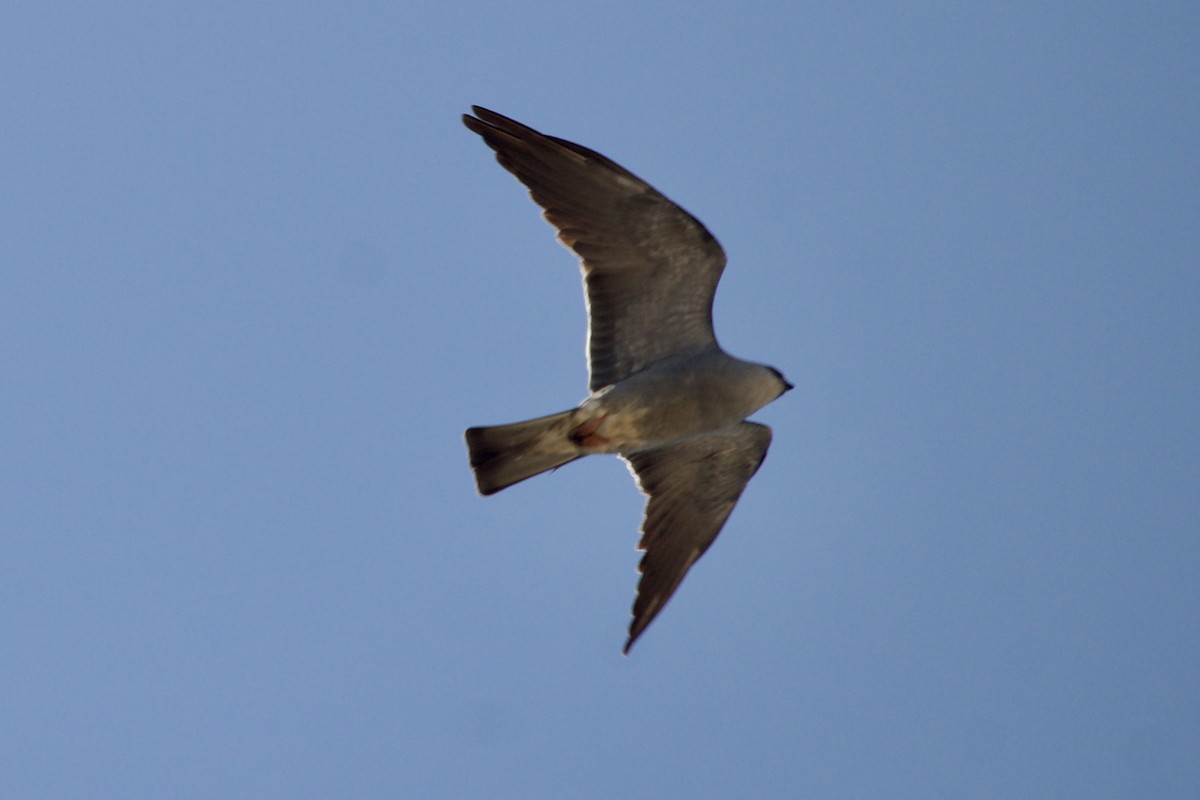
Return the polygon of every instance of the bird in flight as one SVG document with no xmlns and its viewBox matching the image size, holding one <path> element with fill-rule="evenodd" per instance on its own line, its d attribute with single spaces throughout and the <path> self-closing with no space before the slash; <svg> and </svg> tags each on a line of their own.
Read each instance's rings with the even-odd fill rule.
<svg viewBox="0 0 1200 800">
<path fill-rule="evenodd" d="M 514 424 L 470 428 L 464 433 L 479 494 L 491 495 L 528 478 L 590 454 L 616 454 L 627 463 L 647 501 L 638 548 L 643 554 L 625 654 L 663 608 L 692 566 L 713 543 L 748 482 L 764 460 L 771 438 L 770 428 L 745 419 L 793 387 L 777 369 L 731 357 L 717 344 L 712 325 L 712 304 L 726 260 L 724 251 L 704 225 L 643 180 L 604 156 L 577 144 L 544 134 L 493 111 L 473 105 L 474 116 L 463 114 L 463 123 L 495 151 L 497 161 L 525 185 L 562 242 L 580 257 L 588 310 L 589 395 L 574 409 Z"/>
</svg>

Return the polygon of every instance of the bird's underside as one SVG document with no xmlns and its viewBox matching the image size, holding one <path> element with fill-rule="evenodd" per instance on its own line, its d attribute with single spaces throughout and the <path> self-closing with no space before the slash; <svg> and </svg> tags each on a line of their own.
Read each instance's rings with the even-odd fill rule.
<svg viewBox="0 0 1200 800">
<path fill-rule="evenodd" d="M 746 485 L 764 459 L 772 436 L 768 427 L 745 421 L 745 417 L 791 387 L 776 370 L 729 357 L 717 346 L 711 319 L 712 300 L 726 260 L 720 245 L 699 221 L 633 174 L 603 156 L 577 144 L 543 134 L 494 112 L 473 106 L 475 116 L 464 115 L 463 122 L 496 152 L 497 161 L 526 185 L 563 243 L 580 256 L 589 313 L 588 354 L 591 396 L 579 408 L 520 423 L 468 429 L 466 437 L 479 491 L 489 495 L 534 475 L 595 452 L 616 452 L 627 462 L 647 500 L 639 547 L 644 553 L 625 653 L 668 602 L 690 568 L 713 543 Z"/>
</svg>

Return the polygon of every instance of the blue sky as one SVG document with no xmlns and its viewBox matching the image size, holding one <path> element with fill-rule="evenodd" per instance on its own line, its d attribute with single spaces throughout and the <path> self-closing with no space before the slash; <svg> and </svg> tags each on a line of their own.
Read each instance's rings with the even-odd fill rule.
<svg viewBox="0 0 1200 800">
<path fill-rule="evenodd" d="M 1196 797 L 1200 781 L 1200 67 L 1200 10 L 1193 4 L 551 3 L 10 4 L 0 14 L 0 565 L 0 793 L 5 797 L 312 797 Z M 461 430 L 563 410 L 585 394 L 584 316 L 577 270 L 523 191 L 457 119 L 474 102 L 599 150 L 647 179 L 708 224 L 731 259 L 716 302 L 717 335 L 732 353 L 780 367 L 798 388 L 756 416 L 776 431 L 771 452 L 720 538 L 627 659 L 619 655 L 634 589 L 641 498 L 617 459 L 588 459 L 485 500 L 474 495 Z"/>
</svg>

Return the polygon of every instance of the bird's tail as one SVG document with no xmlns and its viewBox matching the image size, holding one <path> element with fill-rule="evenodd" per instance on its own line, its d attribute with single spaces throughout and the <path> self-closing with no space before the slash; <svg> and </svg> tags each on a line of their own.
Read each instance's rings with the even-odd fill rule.
<svg viewBox="0 0 1200 800">
<path fill-rule="evenodd" d="M 583 455 L 579 448 L 571 442 L 568 435 L 572 410 L 508 425 L 469 428 L 464 434 L 480 495 L 491 495 L 516 483 L 567 463 Z"/>
</svg>

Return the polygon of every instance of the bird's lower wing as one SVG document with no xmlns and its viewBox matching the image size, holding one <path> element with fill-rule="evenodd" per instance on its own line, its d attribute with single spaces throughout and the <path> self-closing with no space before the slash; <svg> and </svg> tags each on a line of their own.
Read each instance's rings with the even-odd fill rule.
<svg viewBox="0 0 1200 800">
<path fill-rule="evenodd" d="M 643 492 L 648 495 L 639 549 L 645 552 L 638 569 L 641 573 L 625 653 L 668 602 L 691 566 L 702 556 L 718 535 L 747 484 L 764 460 L 771 440 L 770 428 L 756 423 L 744 422 L 719 431 L 700 435 L 670 445 L 623 455 Z"/>
</svg>

